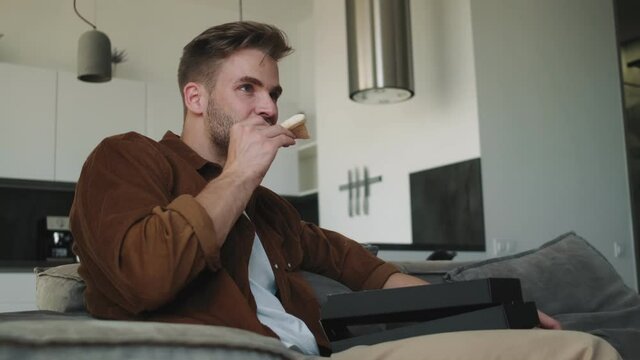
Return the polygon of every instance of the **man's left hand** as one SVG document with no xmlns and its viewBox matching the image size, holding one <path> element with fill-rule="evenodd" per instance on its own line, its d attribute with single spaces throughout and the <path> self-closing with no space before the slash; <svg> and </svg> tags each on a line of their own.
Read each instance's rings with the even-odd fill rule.
<svg viewBox="0 0 640 360">
<path fill-rule="evenodd" d="M 544 313 L 539 310 L 538 311 L 538 315 L 540 323 L 540 327 L 544 329 L 561 330 L 562 328 L 561 324 L 555 319 Z"/>
<path fill-rule="evenodd" d="M 430 283 L 417 277 L 402 273 L 393 273 L 387 280 L 384 284 L 382 289 L 387 289 L 394 288 L 414 286 L 424 285 L 428 285 Z"/>
</svg>

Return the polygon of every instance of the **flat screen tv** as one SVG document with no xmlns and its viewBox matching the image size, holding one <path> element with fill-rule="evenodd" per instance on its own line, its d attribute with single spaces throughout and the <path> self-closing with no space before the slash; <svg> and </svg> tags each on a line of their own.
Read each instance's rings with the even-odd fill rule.
<svg viewBox="0 0 640 360">
<path fill-rule="evenodd" d="M 412 242 L 414 248 L 430 250 L 485 251 L 485 235 L 481 172 L 481 162 L 478 158 L 416 172 L 410 174 L 411 213 L 412 223 Z"/>
</svg>

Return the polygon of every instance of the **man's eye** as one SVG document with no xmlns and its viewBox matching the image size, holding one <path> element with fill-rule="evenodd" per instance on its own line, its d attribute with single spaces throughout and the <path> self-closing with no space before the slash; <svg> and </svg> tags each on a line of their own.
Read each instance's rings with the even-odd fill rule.
<svg viewBox="0 0 640 360">
<path fill-rule="evenodd" d="M 239 89 L 244 92 L 252 92 L 254 88 L 253 85 L 249 84 L 244 84 L 240 86 Z"/>
</svg>

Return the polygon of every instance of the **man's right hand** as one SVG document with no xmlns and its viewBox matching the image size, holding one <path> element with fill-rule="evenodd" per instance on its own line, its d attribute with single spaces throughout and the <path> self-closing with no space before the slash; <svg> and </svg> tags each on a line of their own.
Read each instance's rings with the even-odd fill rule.
<svg viewBox="0 0 640 360">
<path fill-rule="evenodd" d="M 267 172 L 276 155 L 279 148 L 289 146 L 295 144 L 295 136 L 291 131 L 284 128 L 279 125 L 270 125 L 267 121 L 260 117 L 255 117 L 234 124 L 230 132 L 230 138 L 227 159 L 224 168 L 223 173 L 228 171 L 240 177 L 240 181 L 246 180 L 254 188 L 260 184 Z"/>
<path fill-rule="evenodd" d="M 295 144 L 294 135 L 288 130 L 278 125 L 271 125 L 261 118 L 252 118 L 234 124 L 230 132 L 230 140 L 226 162 L 221 175 L 209 182 L 206 186 L 195 198 L 204 208 L 215 225 L 217 237 L 213 240 L 221 247 L 224 243 L 228 233 L 244 209 L 255 189 L 261 182 L 274 159 L 279 148 Z"/>
</svg>

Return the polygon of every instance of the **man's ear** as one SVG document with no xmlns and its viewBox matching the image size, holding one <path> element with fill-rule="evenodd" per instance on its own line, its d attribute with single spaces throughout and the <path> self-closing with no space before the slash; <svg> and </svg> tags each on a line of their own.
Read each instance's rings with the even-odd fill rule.
<svg viewBox="0 0 640 360">
<path fill-rule="evenodd" d="M 183 95 L 184 103 L 188 111 L 193 113 L 197 115 L 202 115 L 206 111 L 209 95 L 204 86 L 200 84 L 193 82 L 189 82 L 184 86 L 183 91 Z"/>
</svg>

